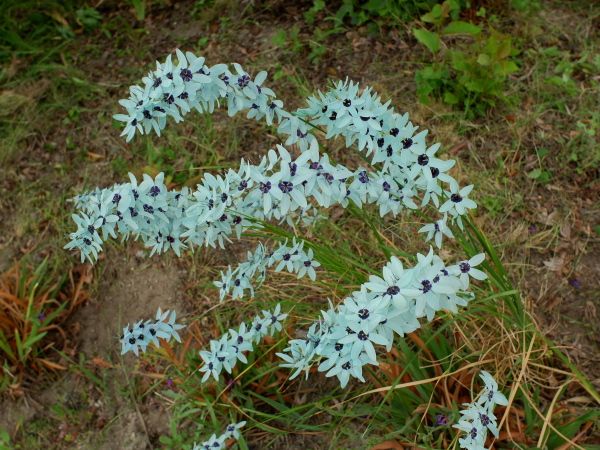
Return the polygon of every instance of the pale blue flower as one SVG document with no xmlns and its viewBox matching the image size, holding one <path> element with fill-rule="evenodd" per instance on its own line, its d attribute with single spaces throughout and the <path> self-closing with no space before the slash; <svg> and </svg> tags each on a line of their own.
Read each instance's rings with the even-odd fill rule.
<svg viewBox="0 0 600 450">
<path fill-rule="evenodd" d="M 176 318 L 176 311 L 168 311 L 162 312 L 160 308 L 157 311 L 155 320 L 138 321 L 132 326 L 128 325 L 123 328 L 123 332 L 120 339 L 121 343 L 121 355 L 132 351 L 137 357 L 140 351 L 145 352 L 149 344 L 152 343 L 157 347 L 160 345 L 159 338 L 169 341 L 173 338 L 181 343 L 181 339 L 177 331 L 183 328 L 184 326 L 175 322 Z"/>
<path fill-rule="evenodd" d="M 238 423 L 233 423 L 228 425 L 224 433 L 219 436 L 215 434 L 211 435 L 209 439 L 199 444 L 194 443 L 192 450 L 221 450 L 226 448 L 226 441 L 231 438 L 238 440 L 241 436 L 240 429 L 246 425 L 246 421 L 242 421 Z"/>
<path fill-rule="evenodd" d="M 263 316 L 256 316 L 248 327 L 244 322 L 239 326 L 237 330 L 231 329 L 229 330 L 217 340 L 211 340 L 209 344 L 210 350 L 201 350 L 199 353 L 204 363 L 199 370 L 203 374 L 201 382 L 204 383 L 212 376 L 217 382 L 223 369 L 230 374 L 238 361 L 247 363 L 245 353 L 253 350 L 253 343 L 258 343 L 265 335 L 273 335 L 276 331 L 281 331 L 282 327 L 280 322 L 286 319 L 287 315 L 282 313 L 279 303 L 273 311 L 262 310 Z"/>
<path fill-rule="evenodd" d="M 447 216 L 445 213 L 442 218 L 434 223 L 425 225 L 419 229 L 419 233 L 427 233 L 426 239 L 424 240 L 428 241 L 433 238 L 435 243 L 438 248 L 441 248 L 442 244 L 443 234 L 450 238 L 454 238 L 452 231 L 448 228 L 447 223 Z"/>
</svg>

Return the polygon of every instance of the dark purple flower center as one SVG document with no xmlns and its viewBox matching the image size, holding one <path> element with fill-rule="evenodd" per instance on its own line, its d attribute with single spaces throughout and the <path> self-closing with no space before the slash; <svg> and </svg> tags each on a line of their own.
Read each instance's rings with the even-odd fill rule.
<svg viewBox="0 0 600 450">
<path fill-rule="evenodd" d="M 485 414 L 479 413 L 479 417 L 481 421 L 482 425 L 487 426 L 491 423 L 491 421 L 489 417 Z"/>
<path fill-rule="evenodd" d="M 180 73 L 180 77 L 186 82 L 188 82 L 192 80 L 193 76 L 192 71 L 187 68 L 183 68 L 185 69 L 181 69 Z"/>
<path fill-rule="evenodd" d="M 364 341 L 368 340 L 368 334 L 361 330 L 358 334 L 357 336 L 359 340 Z"/>
<path fill-rule="evenodd" d="M 452 202 L 457 203 L 461 202 L 462 201 L 462 197 L 459 194 L 455 193 L 453 194 L 452 194 L 450 198 Z"/>
<path fill-rule="evenodd" d="M 284 193 L 288 193 L 292 191 L 293 189 L 293 183 L 289 181 L 283 181 L 278 184 L 279 189 Z"/>
<path fill-rule="evenodd" d="M 149 192 L 150 196 L 155 197 L 159 195 L 160 193 L 160 188 L 157 186 L 152 186 Z"/>
<path fill-rule="evenodd" d="M 417 160 L 418 164 L 422 166 L 426 166 L 427 165 L 429 161 L 429 157 L 425 154 L 422 154 L 418 156 Z"/>
<path fill-rule="evenodd" d="M 265 194 L 269 192 L 272 186 L 270 181 L 268 181 L 265 183 L 261 182 L 259 186 L 260 191 Z"/>
<path fill-rule="evenodd" d="M 420 283 L 422 284 L 422 289 L 423 293 L 426 293 L 430 291 L 432 287 L 432 283 L 428 280 L 424 280 Z"/>
<path fill-rule="evenodd" d="M 249 83 L 250 81 L 250 77 L 246 74 L 245 74 L 240 77 L 239 77 L 237 81 L 238 85 L 242 88 L 246 87 Z"/>
<path fill-rule="evenodd" d="M 394 285 L 387 288 L 386 293 L 387 294 L 391 296 L 397 295 L 400 291 L 400 289 L 399 287 Z"/>
<path fill-rule="evenodd" d="M 395 137 L 399 134 L 399 129 L 394 127 L 390 130 L 390 134 Z"/>
<path fill-rule="evenodd" d="M 366 171 L 360 171 L 359 174 L 358 178 L 361 183 L 368 183 L 369 181 L 368 175 Z"/>
<path fill-rule="evenodd" d="M 471 268 L 469 263 L 467 262 L 461 262 L 459 265 L 460 271 L 463 273 L 467 273 L 469 272 Z"/>
<path fill-rule="evenodd" d="M 407 149 L 412 146 L 413 142 L 414 141 L 410 138 L 406 138 L 401 141 L 401 142 L 403 146 L 403 149 Z"/>
<path fill-rule="evenodd" d="M 361 309 L 358 311 L 358 315 L 360 319 L 365 320 L 370 316 L 370 313 L 368 309 Z"/>
</svg>

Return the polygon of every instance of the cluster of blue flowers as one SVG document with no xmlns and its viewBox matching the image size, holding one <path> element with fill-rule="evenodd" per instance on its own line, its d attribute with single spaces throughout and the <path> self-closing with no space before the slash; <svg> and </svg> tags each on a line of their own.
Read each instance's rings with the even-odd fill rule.
<svg viewBox="0 0 600 450">
<path fill-rule="evenodd" d="M 160 346 L 159 338 L 168 341 L 173 337 L 178 342 L 182 342 L 177 331 L 183 328 L 184 326 L 175 322 L 176 318 L 176 311 L 171 311 L 169 317 L 169 311 L 162 312 L 159 307 L 156 314 L 155 320 L 141 320 L 135 323 L 130 327 L 129 323 L 124 327 L 120 339 L 122 348 L 121 355 L 131 351 L 138 357 L 140 351 L 145 352 L 149 344 L 153 343 L 156 347 Z"/>
<path fill-rule="evenodd" d="M 463 228 L 461 217 L 477 206 L 469 197 L 473 185 L 462 187 L 448 173 L 456 161 L 438 158 L 439 144 L 426 145 L 427 130 L 421 131 L 409 121 L 408 115 L 397 113 L 372 90 L 347 80 L 338 82 L 328 91 L 309 98 L 307 106 L 289 113 L 272 90 L 265 86 L 266 71 L 252 77 L 239 64 L 206 66 L 204 58 L 177 50 L 177 63 L 170 55 L 142 80 L 142 86 L 131 86 L 129 99 L 119 101 L 126 111 L 113 117 L 125 124 L 122 134 L 128 142 L 137 134 L 161 133 L 169 119 L 179 123 L 191 110 L 209 114 L 223 101 L 230 116 L 246 110 L 248 119 L 264 120 L 284 136 L 283 143 L 270 150 L 255 164 L 242 159 L 238 169 L 219 174 L 206 173 L 195 189 L 172 190 L 167 187 L 162 172 L 154 178 L 144 173 L 142 181 L 129 173 L 129 182 L 79 195 L 74 200 L 77 211 L 72 217 L 77 227 L 65 248 L 79 250 L 82 261 L 96 261 L 107 238 L 141 239 L 152 254 L 203 246 L 224 248 L 234 235 L 239 239 L 246 229 L 259 228 L 265 220 L 310 225 L 320 218 L 321 208 L 376 205 L 382 217 L 433 205 L 440 216 L 419 230 L 440 249 L 444 237 L 452 238 L 451 223 Z M 483 253 L 449 267 L 431 249 L 427 255 L 417 254 L 417 265 L 407 268 L 394 256 L 383 269 L 382 276 L 373 276 L 335 308 L 332 304 L 309 329 L 304 339 L 294 339 L 280 356 L 284 366 L 293 369 L 291 379 L 318 363 L 318 370 L 330 377 L 336 376 L 344 388 L 352 377 L 364 381 L 363 366 L 377 364 L 376 344 L 391 350 L 395 334 L 402 336 L 419 328 L 421 317 L 431 321 L 440 309 L 456 312 L 474 297 L 468 289 L 470 278 L 483 280 L 487 276 L 475 267 L 484 260 Z M 221 281 L 215 282 L 222 300 L 228 295 L 239 299 L 263 282 L 268 267 L 315 279 L 318 264 L 311 249 L 304 250 L 304 242 L 293 240 L 291 247 L 286 240 L 270 253 L 262 243 L 239 266 L 221 273 Z M 223 370 L 230 373 L 238 360 L 247 363 L 246 354 L 264 337 L 282 329 L 281 321 L 287 317 L 278 306 L 272 312 L 264 311 L 248 325 L 244 324 L 211 342 L 209 351 L 201 351 L 203 383 L 212 376 L 216 381 Z M 174 315 L 158 311 L 155 321 L 140 321 L 122 331 L 122 353 L 145 351 L 150 342 L 159 345 L 159 338 L 180 340 Z M 496 432 L 493 405 L 506 400 L 485 377 L 488 400 L 472 404 L 457 426 L 470 434 L 460 445 L 483 445 L 486 429 Z M 372 167 L 351 168 L 332 162 L 327 154 L 320 151 L 316 131 L 326 139 L 342 137 L 347 145 L 363 152 Z M 227 438 L 238 438 L 243 422 L 230 425 L 224 434 L 194 446 L 194 450 L 224 448 Z"/>
<path fill-rule="evenodd" d="M 459 443 L 461 448 L 469 450 L 486 450 L 485 443 L 488 430 L 497 438 L 499 434 L 496 418 L 494 414 L 494 409 L 496 405 L 508 405 L 508 400 L 498 389 L 498 384 L 488 372 L 482 371 L 480 376 L 483 381 L 485 386 L 478 400 L 474 402 L 465 404 L 467 408 L 461 411 L 461 419 L 454 427 L 466 433 L 465 437 L 459 439 Z"/>
<path fill-rule="evenodd" d="M 215 433 L 207 440 L 199 444 L 194 444 L 193 449 L 191 450 L 222 450 L 227 448 L 226 441 L 232 438 L 236 440 L 240 439 L 240 434 L 239 430 L 247 423 L 243 421 L 238 423 L 233 423 L 227 426 L 226 431 L 218 437 Z"/>
<path fill-rule="evenodd" d="M 309 99 L 309 107 L 288 114 L 272 91 L 262 85 L 267 75 L 262 71 L 253 79 L 235 63 L 235 75 L 222 64 L 207 68 L 203 59 L 177 51 L 179 64 L 174 66 L 170 58 L 144 79 L 144 87 L 134 86 L 129 99 L 120 102 L 128 111 L 115 117 L 126 122 L 124 133 L 130 140 L 137 131 L 144 133 L 163 130 L 168 116 L 179 122 L 190 109 L 212 112 L 221 97 L 226 99 L 230 115 L 247 109 L 249 117 L 279 122 L 278 131 L 287 136 L 285 145 L 297 145 L 302 152 L 295 158 L 281 145 L 267 153 L 257 165 L 242 160 L 239 168 L 220 175 L 206 174 L 195 190 L 168 191 L 165 186 L 163 173 L 153 179 L 146 174 L 140 185 L 132 174 L 129 182 L 75 197 L 75 205 L 79 212 L 73 216 L 77 227 L 65 249 L 79 249 L 82 260 L 95 261 L 105 239 L 116 236 L 141 238 L 152 251 L 160 253 L 173 249 L 178 255 L 183 247 L 198 245 L 222 247 L 233 233 L 239 237 L 243 230 L 263 220 L 312 222 L 310 214 L 318 207 L 347 206 L 350 201 L 360 207 L 364 204 L 377 204 L 381 216 L 434 203 L 442 215 L 441 219 L 421 229 L 441 247 L 442 236 L 452 236 L 447 226 L 448 218 L 462 227 L 461 216 L 477 205 L 468 197 L 473 186 L 461 187 L 447 172 L 454 164 L 454 160 L 443 160 L 435 157 L 439 144 L 428 147 L 425 142 L 426 131 L 418 132 L 407 116 L 398 114 L 368 88 L 359 93 L 358 84 L 340 81 L 331 91 Z M 375 171 L 362 167 L 355 169 L 331 163 L 327 154 L 319 152 L 318 141 L 309 129 L 308 120 L 326 127 L 326 138 L 343 136 L 349 146 L 355 143 L 371 157 L 371 163 L 382 167 Z"/>
<path fill-rule="evenodd" d="M 292 339 L 284 353 L 277 353 L 285 361 L 281 366 L 294 369 L 290 378 L 294 378 L 304 371 L 307 377 L 311 365 L 318 363 L 318 369 L 329 377 L 336 376 L 343 388 L 352 377 L 364 382 L 363 367 L 368 364 L 378 365 L 374 344 L 384 346 L 387 351 L 391 350 L 395 334 L 403 336 L 420 328 L 419 318 L 426 317 L 430 322 L 439 310 L 458 311 L 458 306 L 465 306 L 474 295 L 468 291 L 470 276 L 479 279 L 485 279 L 486 275 L 474 267 L 483 261 L 485 255 L 481 254 L 452 266 L 446 266 L 441 258 L 430 251 L 427 255 L 417 254 L 417 264 L 410 268 L 404 268 L 400 260 L 394 257 L 384 266 L 382 276 L 373 276 L 335 308 L 331 305 L 328 311 L 322 311 L 322 318 L 310 327 L 306 339 Z"/>
<path fill-rule="evenodd" d="M 287 240 L 274 251 L 268 252 L 266 247 L 261 242 L 253 252 L 247 252 L 247 260 L 241 263 L 234 269 L 229 266 L 226 272 L 221 272 L 221 280 L 213 283 L 219 290 L 221 302 L 228 294 L 234 299 L 244 297 L 246 289 L 250 291 L 250 296 L 254 296 L 254 282 L 259 286 L 265 281 L 267 268 L 275 266 L 275 271 L 279 272 L 285 269 L 287 272 L 297 274 L 298 278 L 308 276 L 312 281 L 316 280 L 316 270 L 321 264 L 314 259 L 313 249 L 304 250 L 304 241 L 298 241 L 294 238 L 291 246 L 287 246 Z"/>
<path fill-rule="evenodd" d="M 231 373 L 238 360 L 245 364 L 247 360 L 244 353 L 249 352 L 253 350 L 253 344 L 260 342 L 263 337 L 267 335 L 272 336 L 275 332 L 283 330 L 281 322 L 288 316 L 282 313 L 279 303 L 272 311 L 262 311 L 262 316 L 256 316 L 248 327 L 245 323 L 241 324 L 237 330 L 231 329 L 217 340 L 210 340 L 210 351 L 200 351 L 200 355 L 205 364 L 199 370 L 204 373 L 202 378 L 202 382 L 206 382 L 211 375 L 218 381 L 220 374 L 224 368 L 227 373 Z"/>
</svg>

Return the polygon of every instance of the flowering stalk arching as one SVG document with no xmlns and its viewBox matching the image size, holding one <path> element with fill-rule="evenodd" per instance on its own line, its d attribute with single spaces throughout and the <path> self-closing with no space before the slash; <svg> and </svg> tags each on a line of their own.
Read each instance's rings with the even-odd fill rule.
<svg viewBox="0 0 600 450">
<path fill-rule="evenodd" d="M 306 125 L 283 109 L 283 103 L 276 99 L 275 93 L 263 84 L 267 75 L 266 71 L 259 72 L 253 79 L 239 64 L 233 63 L 235 73 L 225 64 L 219 64 L 209 67 L 204 64 L 205 59 L 190 52 L 184 53 L 177 48 L 176 52 L 178 63 L 175 65 L 170 54 L 164 63 L 156 62 L 156 68 L 143 78 L 144 86 L 131 86 L 129 98 L 118 101 L 126 110 L 126 114 L 117 114 L 113 118 L 126 124 L 121 135 L 129 142 L 137 133 L 147 134 L 153 131 L 159 135 L 166 125 L 167 118 L 171 117 L 176 122 L 181 122 L 186 114 L 193 110 L 212 113 L 221 100 L 226 100 L 229 117 L 243 110 L 248 110 L 247 117 L 257 120 L 265 119 L 268 124 L 279 123 L 280 131 L 291 135 L 287 145 L 296 143 L 303 149 L 308 149 L 315 138 Z"/>
<path fill-rule="evenodd" d="M 231 438 L 238 440 L 240 437 L 240 429 L 245 426 L 246 422 L 242 420 L 241 422 L 228 425 L 225 432 L 219 436 L 217 436 L 214 434 L 207 440 L 199 444 L 195 443 L 192 450 L 221 450 L 226 448 L 226 441 Z"/>
<path fill-rule="evenodd" d="M 234 299 L 243 297 L 246 290 L 250 291 L 251 296 L 254 296 L 253 280 L 260 285 L 264 282 L 267 269 L 276 265 L 276 272 L 284 270 L 298 275 L 298 279 L 306 275 L 313 281 L 317 278 L 315 270 L 321 264 L 315 260 L 312 249 L 304 250 L 304 241 L 297 242 L 294 237 L 291 247 L 287 245 L 287 240 L 283 243 L 274 252 L 268 252 L 264 244 L 259 244 L 255 250 L 247 253 L 247 260 L 239 264 L 233 271 L 229 266 L 226 272 L 221 272 L 221 280 L 213 283 L 219 290 L 221 302 L 228 294 Z"/>
<path fill-rule="evenodd" d="M 384 266 L 382 276 L 373 276 L 335 309 L 332 305 L 328 311 L 322 311 L 322 319 L 309 328 L 306 339 L 293 339 L 283 353 L 277 353 L 285 361 L 281 366 L 294 369 L 291 378 L 297 377 L 304 370 L 308 376 L 308 370 L 315 362 L 319 362 L 318 370 L 326 372 L 326 376 L 336 376 L 344 388 L 351 377 L 364 381 L 362 370 L 366 364 L 378 365 L 375 345 L 385 346 L 387 351 L 391 349 L 395 334 L 403 336 L 420 328 L 419 318 L 425 317 L 431 322 L 437 312 L 443 309 L 458 313 L 458 306 L 465 306 L 474 295 L 467 291 L 468 285 L 462 278 L 462 272 L 456 270 L 456 266 L 446 267 L 442 260 L 431 251 L 426 255 L 417 254 L 417 265 L 406 269 L 395 256 Z M 471 259 L 483 260 L 483 254 Z"/>
<path fill-rule="evenodd" d="M 253 345 L 259 342 L 266 335 L 273 335 L 276 331 L 281 331 L 282 327 L 281 323 L 288 315 L 281 313 L 281 308 L 279 304 L 271 311 L 262 310 L 262 317 L 257 315 L 248 326 L 243 322 L 237 330 L 231 329 L 226 332 L 219 340 L 211 340 L 209 345 L 210 349 L 209 351 L 204 350 L 199 352 L 204 364 L 199 370 L 204 373 L 202 379 L 203 384 L 212 375 L 214 379 L 218 381 L 219 376 L 224 368 L 230 374 L 239 359 L 242 363 L 247 363 L 245 353 L 253 350 Z"/>
<path fill-rule="evenodd" d="M 480 376 L 484 383 L 484 388 L 478 400 L 474 402 L 463 404 L 467 408 L 461 411 L 461 417 L 459 421 L 454 427 L 464 432 L 466 435 L 458 440 L 461 448 L 469 450 L 485 450 L 485 443 L 488 430 L 497 438 L 499 434 L 496 418 L 494 414 L 494 409 L 496 405 L 501 405 L 505 406 L 509 403 L 504 395 L 498 389 L 498 384 L 488 372 L 482 371 Z"/>
<path fill-rule="evenodd" d="M 221 98 L 226 98 L 230 115 L 246 109 L 253 118 L 279 121 L 278 131 L 287 135 L 286 145 L 297 145 L 307 154 L 293 160 L 281 145 L 256 166 L 242 162 L 238 172 L 230 171 L 223 176 L 206 175 L 198 190 L 167 193 L 160 185 L 163 179 L 153 181 L 146 174 L 137 191 L 137 180 L 131 177 L 132 182 L 78 196 L 76 203 L 81 212 L 73 216 L 78 228 L 65 248 L 81 250 L 82 259 L 96 260 L 103 240 L 117 235 L 141 237 L 154 253 L 171 248 L 177 253 L 188 244 L 222 246 L 234 229 L 238 235 L 248 222 L 245 218 L 286 220 L 293 214 L 304 215 L 314 206 L 329 207 L 337 203 L 345 207 L 350 200 L 360 207 L 364 203 L 377 203 L 381 215 L 396 214 L 405 208 L 417 209 L 417 193 L 422 192 L 421 206 L 431 203 L 438 207 L 443 193 L 450 199 L 440 208 L 461 226 L 460 216 L 477 205 L 466 197 L 471 187 L 459 189 L 454 179 L 446 173 L 455 163 L 435 158 L 438 145 L 427 148 L 425 144 L 426 131 L 415 134 L 417 128 L 409 122 L 407 114 L 399 115 L 368 88 L 359 93 L 357 84 L 339 82 L 333 90 L 309 100 L 309 107 L 296 112 L 303 120 L 283 110 L 283 103 L 274 99 L 274 93 L 263 85 L 267 73 L 260 72 L 253 80 L 237 63 L 233 74 L 224 63 L 208 68 L 203 59 L 177 50 L 178 64 L 174 64 L 169 57 L 144 79 L 144 87 L 135 86 L 130 89 L 130 99 L 120 101 L 128 112 L 114 117 L 127 123 L 124 132 L 129 140 L 136 132 L 147 133 L 154 130 L 160 134 L 169 116 L 178 121 L 192 109 L 211 112 Z M 351 170 L 341 165 L 331 165 L 326 154 L 320 155 L 316 138 L 308 129 L 304 117 L 327 127 L 327 137 L 344 136 L 349 146 L 358 140 L 358 146 L 372 156 L 372 163 L 384 166 L 381 170 L 372 171 L 362 168 Z M 439 181 L 448 183 L 451 190 L 443 190 Z M 238 213 L 230 217 L 226 210 L 233 210 Z M 435 240 L 441 243 L 441 233 Z"/>
<path fill-rule="evenodd" d="M 177 331 L 185 326 L 175 323 L 176 315 L 175 311 L 171 311 L 169 316 L 169 311 L 162 312 L 159 307 L 156 314 L 155 320 L 141 320 L 135 323 L 130 328 L 130 324 L 123 328 L 123 332 L 120 338 L 122 348 L 121 355 L 131 351 L 138 357 L 140 349 L 144 353 L 151 342 L 158 348 L 160 344 L 159 338 L 169 341 L 172 337 L 178 342 L 182 342 Z"/>
</svg>

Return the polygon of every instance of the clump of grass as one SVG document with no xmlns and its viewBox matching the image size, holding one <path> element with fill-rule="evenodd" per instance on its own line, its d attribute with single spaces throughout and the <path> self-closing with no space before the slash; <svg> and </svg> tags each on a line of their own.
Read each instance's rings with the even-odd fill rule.
<svg viewBox="0 0 600 450">
<path fill-rule="evenodd" d="M 66 320 L 88 297 L 87 289 L 91 281 L 91 270 L 82 266 L 73 268 L 61 274 L 50 266 L 47 258 L 34 267 L 29 263 L 21 261 L 0 276 L 0 362 L 3 368 L 3 376 L 0 380 L 0 390 L 8 389 L 10 393 L 17 395 L 22 393 L 22 386 L 36 374 L 46 370 L 66 370 L 52 355 L 67 345 L 67 335 L 63 328 Z M 58 348 L 57 343 L 62 341 L 62 347 Z"/>
</svg>

